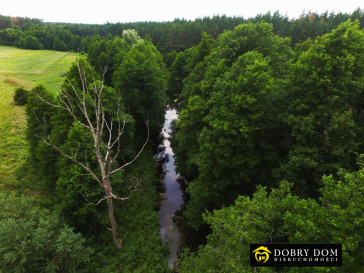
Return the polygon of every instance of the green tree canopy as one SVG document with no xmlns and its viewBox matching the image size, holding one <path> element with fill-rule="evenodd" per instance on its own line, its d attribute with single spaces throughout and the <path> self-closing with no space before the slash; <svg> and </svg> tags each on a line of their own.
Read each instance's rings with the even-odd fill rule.
<svg viewBox="0 0 364 273">
<path fill-rule="evenodd" d="M 295 182 L 298 193 L 315 194 L 320 183 L 320 177 L 324 174 L 334 173 L 340 167 L 355 169 L 355 159 L 358 152 L 362 150 L 364 95 L 363 81 L 364 77 L 364 33 L 357 22 L 346 22 L 330 33 L 316 39 L 307 51 L 302 52 L 292 67 L 292 73 L 287 95 L 288 106 L 286 111 L 280 116 L 290 128 L 290 133 L 285 141 L 293 144 L 290 148 L 288 159 L 278 171 L 280 177 Z"/>
<path fill-rule="evenodd" d="M 14 98 L 13 98 L 15 106 L 16 105 L 23 106 L 27 103 L 28 99 L 28 90 L 25 89 L 21 87 L 15 90 Z"/>
<path fill-rule="evenodd" d="M 33 198 L 27 197 L 17 197 L 13 194 L 9 195 L 1 192 L 0 197 L 0 204 L 1 208 L 0 217 L 0 272 L 32 272 L 36 273 L 41 272 L 79 272 L 89 261 L 93 250 L 85 245 L 85 239 L 79 234 L 74 233 L 72 228 L 62 225 L 56 216 L 49 211 L 38 207 L 36 202 Z"/>
<path fill-rule="evenodd" d="M 121 96 L 127 112 L 131 114 L 136 121 L 136 136 L 144 136 L 146 131 L 145 121 L 149 122 L 150 131 L 152 139 L 156 139 L 159 135 L 164 119 L 165 96 L 166 82 L 166 69 L 161 55 L 151 42 L 146 41 L 134 45 L 123 59 L 123 60 L 115 72 L 113 78 L 113 82 L 116 89 L 120 91 Z"/>
<path fill-rule="evenodd" d="M 284 152 L 281 144 L 277 141 L 285 131 L 281 126 L 278 116 L 281 109 L 281 86 L 287 79 L 289 61 L 293 55 L 288 40 L 273 34 L 272 24 L 263 23 L 238 25 L 234 31 L 228 31 L 219 36 L 214 42 L 211 49 L 202 50 L 205 41 L 209 37 L 204 37 L 200 45 L 195 49 L 195 53 L 187 53 L 187 67 L 191 64 L 199 51 L 207 53 L 194 67 L 184 82 L 181 105 L 182 109 L 177 125 L 178 130 L 175 136 L 174 145 L 178 169 L 190 182 L 187 190 L 192 198 L 187 205 L 185 214 L 191 226 L 197 229 L 202 222 L 201 215 L 205 209 L 210 210 L 232 202 L 243 188 L 245 193 L 252 193 L 256 185 L 253 181 L 266 185 L 274 185 L 272 172 Z"/>
<path fill-rule="evenodd" d="M 362 256 L 364 245 L 363 239 L 364 209 L 364 170 L 362 164 L 358 172 L 348 173 L 343 171 L 338 175 L 342 178 L 337 181 L 331 176 L 325 176 L 322 181 L 323 185 L 321 192 L 320 202 L 310 199 L 303 199 L 290 193 L 291 184 L 284 181 L 280 183 L 279 187 L 268 191 L 263 187 L 258 187 L 257 191 L 252 198 L 241 196 L 236 200 L 234 205 L 205 215 L 204 219 L 212 227 L 212 234 L 208 236 L 208 243 L 200 248 L 198 252 L 185 257 L 179 269 L 181 273 L 189 272 L 193 273 L 204 272 L 255 272 L 254 268 L 249 265 L 250 250 L 249 243 L 256 243 L 339 243 L 343 243 L 343 267 L 331 267 L 329 272 L 360 272 L 363 265 Z M 312 268 L 302 268 L 286 267 L 281 272 L 312 272 Z M 328 272 L 326 267 L 315 267 L 314 272 Z M 274 268 L 261 268 L 261 272 L 275 272 Z"/>
</svg>

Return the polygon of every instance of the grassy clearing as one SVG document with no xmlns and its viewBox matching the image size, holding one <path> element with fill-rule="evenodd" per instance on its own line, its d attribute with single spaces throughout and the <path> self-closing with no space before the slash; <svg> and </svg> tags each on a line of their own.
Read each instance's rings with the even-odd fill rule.
<svg viewBox="0 0 364 273">
<path fill-rule="evenodd" d="M 19 87 L 30 89 L 39 84 L 43 84 L 48 90 L 56 90 L 60 86 L 64 79 L 63 75 L 69 68 L 71 64 L 75 60 L 76 54 L 67 52 L 60 52 L 45 50 L 24 50 L 11 47 L 0 46 L 0 190 L 5 189 L 10 189 L 17 184 L 16 174 L 15 174 L 17 167 L 23 164 L 27 154 L 27 144 L 24 137 L 26 125 L 25 107 L 14 105 L 13 98 L 15 90 Z"/>
</svg>

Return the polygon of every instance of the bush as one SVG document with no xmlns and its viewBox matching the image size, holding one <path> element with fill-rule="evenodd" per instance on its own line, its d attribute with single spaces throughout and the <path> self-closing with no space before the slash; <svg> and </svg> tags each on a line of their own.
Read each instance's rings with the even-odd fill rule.
<svg viewBox="0 0 364 273">
<path fill-rule="evenodd" d="M 72 228 L 63 225 L 56 215 L 46 209 L 38 207 L 37 200 L 31 197 L 18 197 L 13 194 L 0 193 L 0 272 L 17 273 L 17 272 L 38 273 L 47 272 L 51 273 L 62 272 L 66 273 L 81 272 L 88 264 L 93 253 L 93 249 L 86 246 L 86 242 L 80 233 L 74 233 Z"/>
<path fill-rule="evenodd" d="M 26 89 L 22 88 L 18 88 L 15 92 L 14 99 L 15 106 L 16 105 L 22 106 L 26 104 L 28 100 L 28 91 Z"/>
</svg>

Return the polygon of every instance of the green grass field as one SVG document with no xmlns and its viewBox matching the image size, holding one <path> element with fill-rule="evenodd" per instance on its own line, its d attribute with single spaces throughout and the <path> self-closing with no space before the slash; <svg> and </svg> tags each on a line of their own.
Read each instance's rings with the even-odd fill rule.
<svg viewBox="0 0 364 273">
<path fill-rule="evenodd" d="M 62 83 L 64 79 L 64 73 L 68 71 L 70 65 L 74 62 L 77 55 L 73 53 L 44 50 L 24 50 L 11 47 L 0 46 L 0 190 L 6 188 L 10 189 L 17 184 L 16 173 L 17 168 L 23 164 L 27 154 L 27 145 L 24 137 L 26 125 L 25 107 L 21 106 L 15 106 L 13 102 L 14 91 L 19 87 L 23 87 L 29 90 L 38 84 L 42 84 L 50 91 L 56 90 Z"/>
</svg>

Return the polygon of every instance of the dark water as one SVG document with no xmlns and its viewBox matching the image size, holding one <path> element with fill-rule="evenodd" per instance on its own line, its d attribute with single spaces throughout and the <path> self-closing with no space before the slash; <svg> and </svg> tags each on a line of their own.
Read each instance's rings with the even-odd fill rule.
<svg viewBox="0 0 364 273">
<path fill-rule="evenodd" d="M 163 181 L 166 191 L 163 195 L 164 199 L 161 203 L 159 214 L 161 228 L 160 232 L 163 242 L 168 244 L 170 251 L 169 262 L 169 266 L 173 268 L 173 264 L 177 258 L 177 253 L 179 245 L 180 233 L 176 226 L 174 225 L 173 220 L 174 213 L 183 205 L 182 192 L 180 188 L 180 185 L 177 181 L 178 175 L 175 171 L 173 152 L 168 139 L 170 137 L 171 131 L 170 127 L 172 120 L 178 119 L 176 110 L 172 108 L 167 110 L 165 116 L 165 121 L 162 133 L 164 137 L 163 145 L 165 149 L 157 157 L 168 157 L 164 167 L 166 173 Z"/>
</svg>

